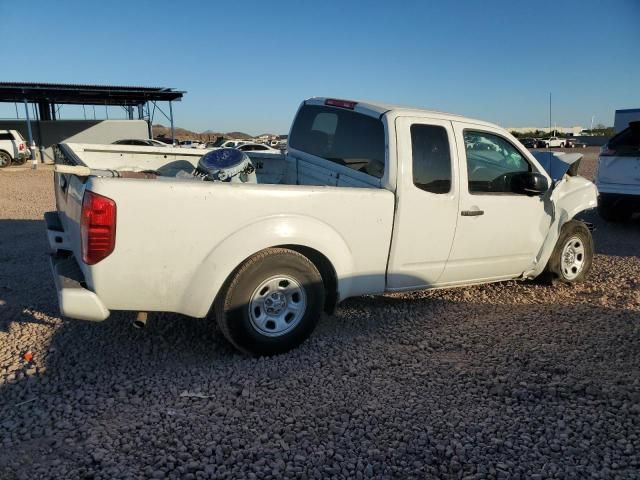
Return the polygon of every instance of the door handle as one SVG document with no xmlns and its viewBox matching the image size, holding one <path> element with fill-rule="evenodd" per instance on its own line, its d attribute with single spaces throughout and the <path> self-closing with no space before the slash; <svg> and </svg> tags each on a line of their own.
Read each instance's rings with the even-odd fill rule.
<svg viewBox="0 0 640 480">
<path fill-rule="evenodd" d="M 484 211 L 482 210 L 464 210 L 462 211 L 461 212 L 461 216 L 479 216 L 484 214 Z"/>
</svg>

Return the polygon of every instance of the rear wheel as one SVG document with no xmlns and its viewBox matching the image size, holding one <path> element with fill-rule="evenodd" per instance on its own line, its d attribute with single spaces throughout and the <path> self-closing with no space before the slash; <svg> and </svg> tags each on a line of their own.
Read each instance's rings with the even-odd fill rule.
<svg viewBox="0 0 640 480">
<path fill-rule="evenodd" d="M 218 326 L 228 341 L 241 351 L 255 355 L 271 355 L 285 352 L 300 345 L 313 331 L 322 313 L 325 293 L 322 278 L 314 264 L 306 257 L 294 251 L 282 248 L 270 248 L 255 255 L 243 263 L 231 276 L 216 299 L 214 307 Z"/>
<path fill-rule="evenodd" d="M 548 262 L 547 271 L 556 279 L 564 283 L 571 284 L 578 283 L 584 281 L 591 268 L 593 259 L 594 250 L 592 237 L 590 231 L 584 223 L 576 220 L 571 220 L 564 225 L 553 252 Z"/>
<path fill-rule="evenodd" d="M 12 161 L 11 156 L 7 153 L 3 151 L 0 151 L 0 168 L 4 168 L 10 165 Z"/>
</svg>

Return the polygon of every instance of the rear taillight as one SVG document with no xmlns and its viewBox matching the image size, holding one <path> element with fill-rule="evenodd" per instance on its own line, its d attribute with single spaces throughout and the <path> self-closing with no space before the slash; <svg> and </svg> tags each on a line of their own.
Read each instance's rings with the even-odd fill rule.
<svg viewBox="0 0 640 480">
<path fill-rule="evenodd" d="M 25 150 L 25 148 L 26 148 L 24 143 L 20 143 L 18 147 L 19 151 L 21 151 L 21 152 Z"/>
<path fill-rule="evenodd" d="M 91 265 L 95 264 L 107 257 L 113 252 L 115 246 L 116 224 L 116 203 L 111 199 L 87 190 L 85 191 L 82 205 L 81 220 L 82 256 L 84 263 Z"/>
</svg>

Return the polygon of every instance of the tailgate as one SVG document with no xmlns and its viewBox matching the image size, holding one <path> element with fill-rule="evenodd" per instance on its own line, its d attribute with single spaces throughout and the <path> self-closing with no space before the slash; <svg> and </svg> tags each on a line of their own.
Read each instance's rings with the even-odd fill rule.
<svg viewBox="0 0 640 480">
<path fill-rule="evenodd" d="M 70 174 L 63 174 L 56 172 L 54 175 L 54 186 L 57 209 L 61 228 L 64 233 L 65 243 L 64 247 L 59 248 L 72 251 L 77 258 L 81 258 L 80 231 L 80 221 L 83 196 L 87 177 L 80 177 Z M 83 163 L 72 150 L 65 145 L 62 144 L 54 146 L 54 153 L 55 163 L 59 165 L 84 165 Z"/>
</svg>

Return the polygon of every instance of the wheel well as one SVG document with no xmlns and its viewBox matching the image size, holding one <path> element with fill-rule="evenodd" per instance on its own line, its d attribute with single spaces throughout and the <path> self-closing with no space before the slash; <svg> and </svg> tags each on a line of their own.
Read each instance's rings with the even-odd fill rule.
<svg viewBox="0 0 640 480">
<path fill-rule="evenodd" d="M 0 149 L 1 154 L 2 153 L 7 153 L 5 154 L 9 155 L 9 157 L 13 159 L 13 158 L 12 154 L 7 151 L 3 149 Z"/>
<path fill-rule="evenodd" d="M 334 312 L 338 302 L 337 275 L 331 261 L 324 255 L 320 252 L 312 248 L 299 245 L 278 245 L 277 248 L 286 248 L 297 252 L 305 256 L 315 265 L 322 277 L 326 294 L 324 311 L 330 315 Z"/>
</svg>

